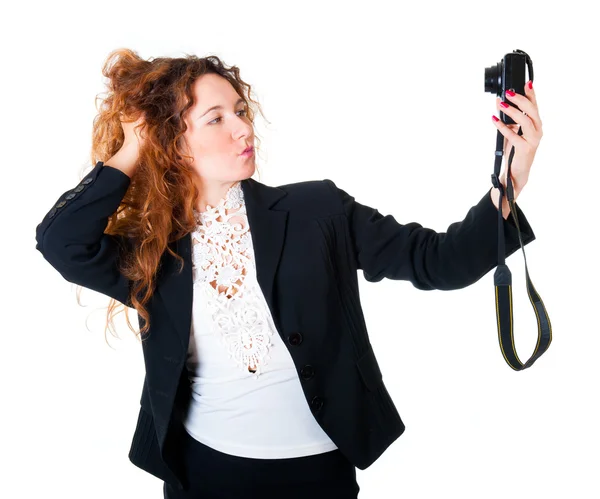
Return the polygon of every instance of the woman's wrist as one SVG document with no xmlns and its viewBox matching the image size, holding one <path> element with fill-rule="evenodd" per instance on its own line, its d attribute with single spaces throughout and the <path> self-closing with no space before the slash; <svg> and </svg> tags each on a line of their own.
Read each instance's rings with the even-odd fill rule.
<svg viewBox="0 0 600 499">
<path fill-rule="evenodd" d="M 506 193 L 506 189 L 504 189 L 505 193 L 503 197 L 502 204 L 502 214 L 504 219 L 507 219 L 510 214 L 510 205 L 507 198 Z M 500 192 L 498 188 L 494 187 L 490 190 L 490 195 L 493 203 L 497 211 L 499 208 L 499 200 Z M 519 193 L 515 189 L 514 194 L 514 200 L 516 201 Z"/>
</svg>

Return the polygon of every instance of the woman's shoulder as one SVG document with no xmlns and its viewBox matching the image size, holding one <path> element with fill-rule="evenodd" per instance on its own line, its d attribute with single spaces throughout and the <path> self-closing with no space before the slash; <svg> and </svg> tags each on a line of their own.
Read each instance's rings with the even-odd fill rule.
<svg viewBox="0 0 600 499">
<path fill-rule="evenodd" d="M 340 194 L 340 192 L 335 183 L 330 179 L 313 179 L 287 183 L 274 186 L 268 186 L 261 184 L 268 190 L 277 190 L 283 194 L 283 198 L 278 201 L 278 209 L 303 211 L 312 216 L 330 216 L 343 212 Z"/>
</svg>

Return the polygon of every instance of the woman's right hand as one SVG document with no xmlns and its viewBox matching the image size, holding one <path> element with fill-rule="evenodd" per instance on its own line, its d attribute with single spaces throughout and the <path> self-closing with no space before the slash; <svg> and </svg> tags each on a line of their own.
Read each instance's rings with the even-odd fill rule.
<svg viewBox="0 0 600 499">
<path fill-rule="evenodd" d="M 125 121 L 121 118 L 121 124 L 124 131 L 124 135 L 125 137 L 123 147 L 132 145 L 131 146 L 135 145 L 138 152 L 139 154 L 139 149 L 143 146 L 145 137 L 143 131 L 140 129 L 143 125 L 145 118 L 143 112 L 140 117 L 135 121 Z"/>
<path fill-rule="evenodd" d="M 124 142 L 120 149 L 108 160 L 103 164 L 114 167 L 126 173 L 129 177 L 133 176 L 139 157 L 140 151 L 144 144 L 145 140 L 145 135 L 141 128 L 144 122 L 144 113 L 135 121 L 130 121 L 125 119 L 121 119 L 121 123 L 124 133 Z"/>
</svg>

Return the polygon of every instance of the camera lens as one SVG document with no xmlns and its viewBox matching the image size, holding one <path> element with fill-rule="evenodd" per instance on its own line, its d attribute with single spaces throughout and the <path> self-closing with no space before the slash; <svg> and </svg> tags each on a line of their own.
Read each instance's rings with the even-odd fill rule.
<svg viewBox="0 0 600 499">
<path fill-rule="evenodd" d="M 501 95 L 502 83 L 501 79 L 502 77 L 502 61 L 496 65 L 486 68 L 485 67 L 484 78 L 484 82 L 485 92 L 489 92 L 495 94 L 499 96 Z"/>
</svg>

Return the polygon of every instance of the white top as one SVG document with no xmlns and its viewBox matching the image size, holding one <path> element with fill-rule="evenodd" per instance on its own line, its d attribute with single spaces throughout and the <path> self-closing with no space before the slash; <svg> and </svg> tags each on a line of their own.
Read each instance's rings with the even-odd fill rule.
<svg viewBox="0 0 600 499">
<path fill-rule="evenodd" d="M 192 395 L 189 410 L 184 419 L 184 427 L 193 438 L 221 452 L 241 457 L 271 459 L 298 457 L 328 452 L 337 448 L 315 419 L 306 400 L 297 371 L 286 345 L 275 328 L 268 306 L 257 280 L 252 241 L 241 184 L 238 180 L 214 208 L 207 204 L 206 211 L 196 213 L 198 225 L 192 236 L 192 253 L 194 288 L 191 332 L 187 359 Z"/>
</svg>

